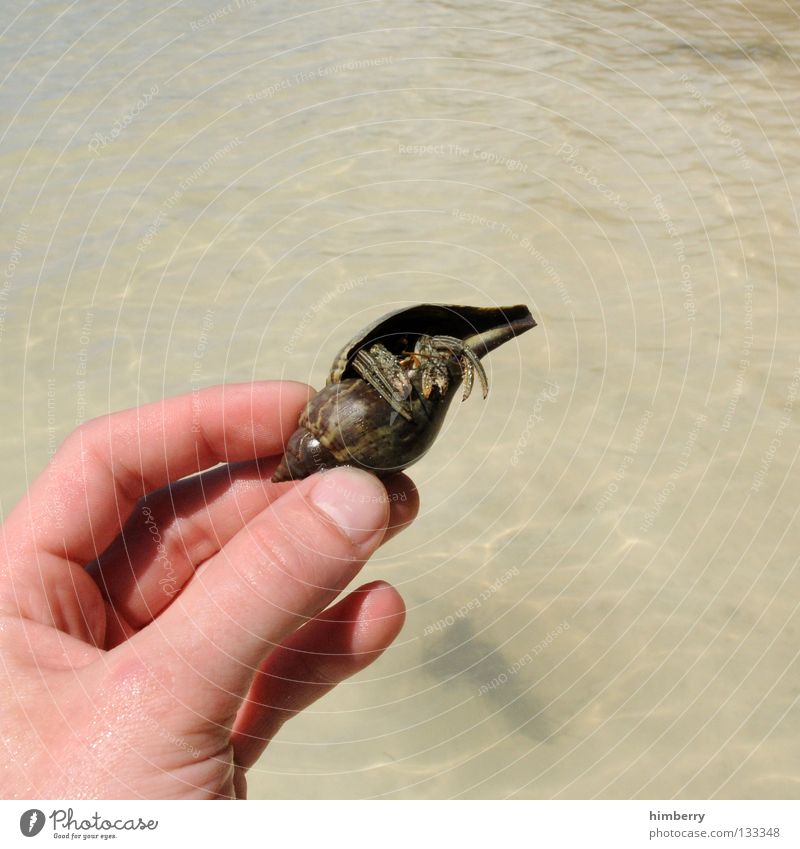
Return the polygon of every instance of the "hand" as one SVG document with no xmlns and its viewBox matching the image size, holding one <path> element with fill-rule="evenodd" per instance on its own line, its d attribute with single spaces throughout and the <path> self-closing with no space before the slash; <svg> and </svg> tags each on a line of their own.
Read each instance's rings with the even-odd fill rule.
<svg viewBox="0 0 800 849">
<path fill-rule="evenodd" d="M 383 582 L 370 583 L 328 608 L 379 545 L 413 520 L 419 505 L 413 483 L 400 474 L 385 488 L 377 478 L 356 469 L 337 469 L 296 482 L 273 484 L 268 481 L 310 392 L 304 385 L 282 381 L 217 387 L 90 421 L 71 434 L 4 525 L 0 567 L 0 650 L 4 680 L 0 694 L 0 727 L 5 745 L 0 791 L 4 798 L 174 798 L 245 797 L 245 774 L 284 721 L 378 657 L 401 630 L 405 607 L 396 591 Z"/>
</svg>

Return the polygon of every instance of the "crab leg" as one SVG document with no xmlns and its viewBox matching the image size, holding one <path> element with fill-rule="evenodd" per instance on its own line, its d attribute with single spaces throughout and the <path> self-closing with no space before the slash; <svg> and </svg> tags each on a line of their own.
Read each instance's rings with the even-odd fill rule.
<svg viewBox="0 0 800 849">
<path fill-rule="evenodd" d="M 376 344 L 371 347 L 369 352 L 362 349 L 357 352 L 353 361 L 353 366 L 358 373 L 396 412 L 409 421 L 413 420 L 411 406 L 406 400 L 411 387 L 403 371 L 392 354 L 383 346 Z M 391 371 L 396 382 L 392 382 L 386 371 Z"/>
<path fill-rule="evenodd" d="M 462 401 L 466 400 L 471 393 L 474 379 L 474 373 L 477 372 L 482 389 L 484 400 L 488 394 L 488 380 L 482 364 L 473 350 L 459 339 L 455 337 L 441 335 L 433 337 L 432 345 L 439 350 L 446 350 L 458 358 L 464 380 L 464 390 Z"/>
</svg>

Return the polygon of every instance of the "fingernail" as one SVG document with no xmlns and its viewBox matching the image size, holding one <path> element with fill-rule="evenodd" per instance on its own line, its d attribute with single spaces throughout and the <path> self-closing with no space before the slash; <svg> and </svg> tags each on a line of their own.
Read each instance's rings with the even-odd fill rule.
<svg viewBox="0 0 800 849">
<path fill-rule="evenodd" d="M 310 497 L 315 506 L 339 526 L 355 545 L 366 543 L 378 530 L 384 528 L 388 519 L 388 502 L 386 491 L 380 481 L 374 476 L 366 472 L 352 468 L 346 467 L 328 471 L 318 475 L 318 480 L 311 492 Z"/>
</svg>

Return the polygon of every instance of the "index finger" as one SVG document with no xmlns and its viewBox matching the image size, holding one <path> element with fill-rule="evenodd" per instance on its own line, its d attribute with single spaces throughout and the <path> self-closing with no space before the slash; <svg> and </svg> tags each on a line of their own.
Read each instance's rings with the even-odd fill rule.
<svg viewBox="0 0 800 849">
<path fill-rule="evenodd" d="M 284 381 L 268 381 L 216 386 L 91 420 L 69 435 L 48 466 L 9 517 L 9 523 L 30 553 L 41 550 L 80 564 L 96 559 L 117 536 L 139 498 L 175 480 L 218 464 L 268 456 L 281 451 L 312 391 L 306 384 Z"/>
</svg>

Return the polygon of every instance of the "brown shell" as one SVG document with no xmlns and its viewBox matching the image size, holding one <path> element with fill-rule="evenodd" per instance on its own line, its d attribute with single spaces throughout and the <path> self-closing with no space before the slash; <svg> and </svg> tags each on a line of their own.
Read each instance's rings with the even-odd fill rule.
<svg viewBox="0 0 800 849">
<path fill-rule="evenodd" d="M 523 305 L 495 308 L 431 304 L 424 304 L 392 312 L 370 325 L 340 350 L 335 359 L 325 387 L 311 399 L 300 417 L 298 428 L 289 439 L 283 459 L 271 479 L 276 482 L 302 478 L 322 469 L 344 465 L 353 465 L 383 477 L 408 467 L 428 450 L 438 435 L 450 403 L 462 378 L 460 366 L 453 367 L 446 392 L 425 393 L 418 372 L 413 378 L 413 391 L 409 397 L 410 415 L 405 419 L 352 367 L 353 359 L 360 348 L 379 342 L 396 356 L 413 349 L 420 335 L 457 337 L 479 357 L 536 325 L 528 309 Z"/>
<path fill-rule="evenodd" d="M 339 351 L 334 360 L 326 384 L 337 383 L 346 378 L 359 376 L 352 367 L 353 358 L 359 349 L 378 341 L 394 353 L 400 353 L 401 347 L 411 351 L 419 335 L 449 335 L 466 341 L 496 328 L 525 324 L 517 332 L 537 325 L 524 305 L 494 308 L 438 304 L 422 304 L 409 308 L 403 308 L 387 314 L 365 328 Z"/>
</svg>

